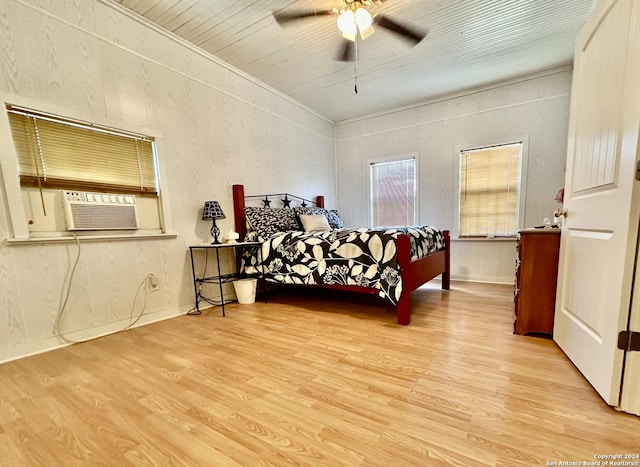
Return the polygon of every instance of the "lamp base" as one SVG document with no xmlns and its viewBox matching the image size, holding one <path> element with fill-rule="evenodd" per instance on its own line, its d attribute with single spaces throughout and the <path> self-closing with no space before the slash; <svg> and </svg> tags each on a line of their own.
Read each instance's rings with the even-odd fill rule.
<svg viewBox="0 0 640 467">
<path fill-rule="evenodd" d="M 213 237 L 213 242 L 212 240 L 211 244 L 222 244 L 219 240 L 220 230 L 216 223 L 215 219 L 213 219 L 213 222 L 212 227 L 210 232 Z"/>
</svg>

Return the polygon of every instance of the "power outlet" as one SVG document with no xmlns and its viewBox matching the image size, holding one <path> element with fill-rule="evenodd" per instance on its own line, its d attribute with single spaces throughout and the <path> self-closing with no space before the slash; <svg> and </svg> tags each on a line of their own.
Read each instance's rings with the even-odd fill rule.
<svg viewBox="0 0 640 467">
<path fill-rule="evenodd" d="M 151 291 L 158 291 L 160 288 L 160 282 L 158 278 L 158 277 L 151 273 L 148 277 L 148 289 Z"/>
</svg>

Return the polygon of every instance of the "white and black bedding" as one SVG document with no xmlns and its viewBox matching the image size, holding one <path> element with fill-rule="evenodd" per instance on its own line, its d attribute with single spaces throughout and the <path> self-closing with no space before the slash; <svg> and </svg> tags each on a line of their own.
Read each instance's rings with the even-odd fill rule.
<svg viewBox="0 0 640 467">
<path fill-rule="evenodd" d="M 410 240 L 412 261 L 445 248 L 445 242 L 442 230 L 429 226 L 412 226 L 369 229 L 339 229 L 320 232 L 306 232 L 299 230 L 291 230 L 273 233 L 264 238 L 265 234 L 254 230 L 247 233 L 247 240 L 261 238 L 262 248 L 263 268 L 258 261 L 257 249 L 246 250 L 243 260 L 244 273 L 255 274 L 262 272 L 268 281 L 285 284 L 326 285 L 352 285 L 378 290 L 378 295 L 395 305 L 401 297 L 403 286 L 402 277 L 397 257 L 397 240 L 399 235 L 408 233 Z"/>
</svg>

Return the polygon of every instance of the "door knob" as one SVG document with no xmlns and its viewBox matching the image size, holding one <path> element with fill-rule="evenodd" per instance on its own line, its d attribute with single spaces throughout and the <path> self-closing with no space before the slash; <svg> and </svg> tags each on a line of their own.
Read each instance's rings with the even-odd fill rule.
<svg viewBox="0 0 640 467">
<path fill-rule="evenodd" d="M 559 208 L 554 211 L 554 216 L 557 218 L 561 217 L 565 217 L 566 218 L 568 214 L 568 212 L 566 208 L 560 209 Z"/>
</svg>

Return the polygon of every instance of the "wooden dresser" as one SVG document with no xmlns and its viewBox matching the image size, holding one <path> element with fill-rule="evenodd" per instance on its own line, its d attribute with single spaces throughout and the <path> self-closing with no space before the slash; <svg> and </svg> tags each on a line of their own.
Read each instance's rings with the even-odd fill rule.
<svg viewBox="0 0 640 467">
<path fill-rule="evenodd" d="M 519 239 L 517 244 L 518 256 L 516 265 L 514 334 L 538 333 L 551 335 L 553 330 L 560 241 L 560 229 L 526 229 L 519 232 Z"/>
</svg>

